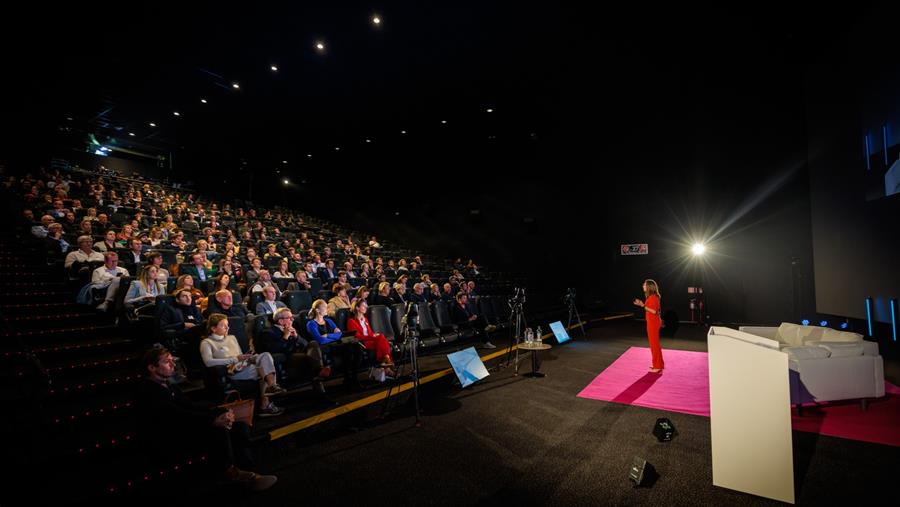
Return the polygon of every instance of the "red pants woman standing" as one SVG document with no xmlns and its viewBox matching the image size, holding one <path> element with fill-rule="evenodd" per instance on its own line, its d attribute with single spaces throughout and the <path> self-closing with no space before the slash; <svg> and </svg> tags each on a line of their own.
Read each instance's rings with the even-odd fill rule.
<svg viewBox="0 0 900 507">
<path fill-rule="evenodd" d="M 647 325 L 647 332 L 652 358 L 652 364 L 649 371 L 653 373 L 660 373 L 664 368 L 664 361 L 662 355 L 662 351 L 659 339 L 659 332 L 661 327 L 660 308 L 660 296 L 658 286 L 655 281 L 649 279 L 644 282 L 643 287 L 645 295 L 645 302 L 635 298 L 634 304 L 644 308 Z"/>
</svg>

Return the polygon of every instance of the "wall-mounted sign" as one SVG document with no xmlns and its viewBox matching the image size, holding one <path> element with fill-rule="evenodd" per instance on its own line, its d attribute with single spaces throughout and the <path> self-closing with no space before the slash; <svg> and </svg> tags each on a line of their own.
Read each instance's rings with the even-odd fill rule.
<svg viewBox="0 0 900 507">
<path fill-rule="evenodd" d="M 648 255 L 648 244 L 621 244 L 621 255 Z"/>
</svg>

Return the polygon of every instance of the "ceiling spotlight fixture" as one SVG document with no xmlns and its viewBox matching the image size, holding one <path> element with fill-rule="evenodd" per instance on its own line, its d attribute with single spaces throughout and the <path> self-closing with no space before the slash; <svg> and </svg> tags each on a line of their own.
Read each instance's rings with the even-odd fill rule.
<svg viewBox="0 0 900 507">
<path fill-rule="evenodd" d="M 705 247 L 703 244 L 699 243 L 695 243 L 692 247 L 692 252 L 695 256 L 699 256 L 703 254 L 705 251 Z"/>
<path fill-rule="evenodd" d="M 129 132 L 129 136 L 130 136 L 134 137 L 135 135 L 135 133 L 131 132 Z"/>
<path fill-rule="evenodd" d="M 401 134 L 405 134 L 408 132 L 405 130 L 401 130 Z"/>
<path fill-rule="evenodd" d="M 323 42 L 316 42 L 315 46 L 317 50 L 322 51 L 325 49 L 325 46 Z"/>
<path fill-rule="evenodd" d="M 180 115 L 181 114 L 177 111 L 174 111 L 173 114 L 174 116 L 179 117 Z"/>
<path fill-rule="evenodd" d="M 312 157 L 312 154 L 307 154 L 307 157 L 310 158 Z"/>
<path fill-rule="evenodd" d="M 370 143 L 371 141 L 371 139 L 366 139 L 365 141 L 366 143 Z"/>
<path fill-rule="evenodd" d="M 233 83 L 232 85 L 233 89 L 240 89 L 240 85 L 237 83 Z"/>
<path fill-rule="evenodd" d="M 335 150 L 338 151 L 340 150 L 340 147 L 335 147 Z"/>
<path fill-rule="evenodd" d="M 372 20 L 373 24 L 378 25 L 380 25 L 381 21 L 380 17 L 378 16 L 373 16 Z"/>
<path fill-rule="evenodd" d="M 287 164 L 288 162 L 287 160 L 283 160 L 282 162 L 283 164 Z"/>
<path fill-rule="evenodd" d="M 286 185 L 287 185 L 291 182 L 288 181 L 290 180 L 286 178 L 283 180 L 283 184 Z"/>
<path fill-rule="evenodd" d="M 155 123 L 151 122 L 149 124 L 150 127 L 156 127 L 157 125 Z"/>
<path fill-rule="evenodd" d="M 200 99 L 201 103 L 206 104 L 209 102 L 205 99 Z"/>
<path fill-rule="evenodd" d="M 442 120 L 441 123 L 443 124 L 447 124 L 447 121 L 446 120 Z"/>
<path fill-rule="evenodd" d="M 275 65 L 271 65 L 270 69 L 274 72 L 276 72 L 278 71 L 278 67 Z"/>
<path fill-rule="evenodd" d="M 489 108 L 487 109 L 486 110 L 487 113 L 492 113 L 493 111 L 493 109 L 491 108 Z"/>
</svg>

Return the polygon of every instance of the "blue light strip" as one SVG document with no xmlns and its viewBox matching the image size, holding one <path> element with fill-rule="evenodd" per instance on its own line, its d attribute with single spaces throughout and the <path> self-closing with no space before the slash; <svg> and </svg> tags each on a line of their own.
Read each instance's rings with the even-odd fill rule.
<svg viewBox="0 0 900 507">
<path fill-rule="evenodd" d="M 887 124 L 884 124 L 882 128 L 883 130 L 883 137 L 884 157 L 885 165 L 887 166 L 889 161 L 888 152 L 888 141 L 887 128 Z"/>
<path fill-rule="evenodd" d="M 870 150 L 869 135 L 867 132 L 864 136 L 865 154 L 866 161 L 867 171 L 871 171 L 871 167 L 870 156 L 871 155 Z"/>
<path fill-rule="evenodd" d="M 897 299 L 891 299 L 890 302 L 891 313 L 891 317 L 893 336 L 893 341 L 896 342 L 897 340 L 897 328 L 896 315 Z"/>
<path fill-rule="evenodd" d="M 872 298 L 866 298 L 866 308 L 868 327 L 868 334 L 870 337 L 873 336 L 872 327 L 871 308 L 872 302 Z"/>
</svg>

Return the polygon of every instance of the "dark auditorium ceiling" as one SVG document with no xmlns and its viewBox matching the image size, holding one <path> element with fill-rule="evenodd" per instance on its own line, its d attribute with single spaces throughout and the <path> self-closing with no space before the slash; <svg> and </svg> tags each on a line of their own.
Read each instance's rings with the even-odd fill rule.
<svg viewBox="0 0 900 507">
<path fill-rule="evenodd" d="M 654 100 L 666 100 L 673 81 L 686 88 L 723 71 L 726 79 L 739 68 L 755 69 L 771 59 L 798 70 L 853 20 L 847 13 L 817 5 L 814 19 L 802 5 L 723 11 L 686 7 L 652 8 L 561 6 L 557 3 L 421 2 L 354 3 L 354 7 L 324 3 L 234 4 L 183 2 L 166 6 L 155 3 L 128 10 L 119 3 L 69 4 L 6 18 L 20 27 L 3 35 L 9 82 L 17 91 L 18 119 L 14 127 L 26 146 L 40 146 L 62 130 L 75 145 L 92 133 L 98 141 L 146 153 L 171 153 L 176 161 L 208 176 L 236 169 L 242 160 L 257 168 L 301 175 L 315 161 L 354 175 L 377 167 L 409 173 L 446 155 L 462 163 L 543 144 L 550 150 L 592 141 L 585 132 L 623 130 L 656 107 Z"/>
</svg>

